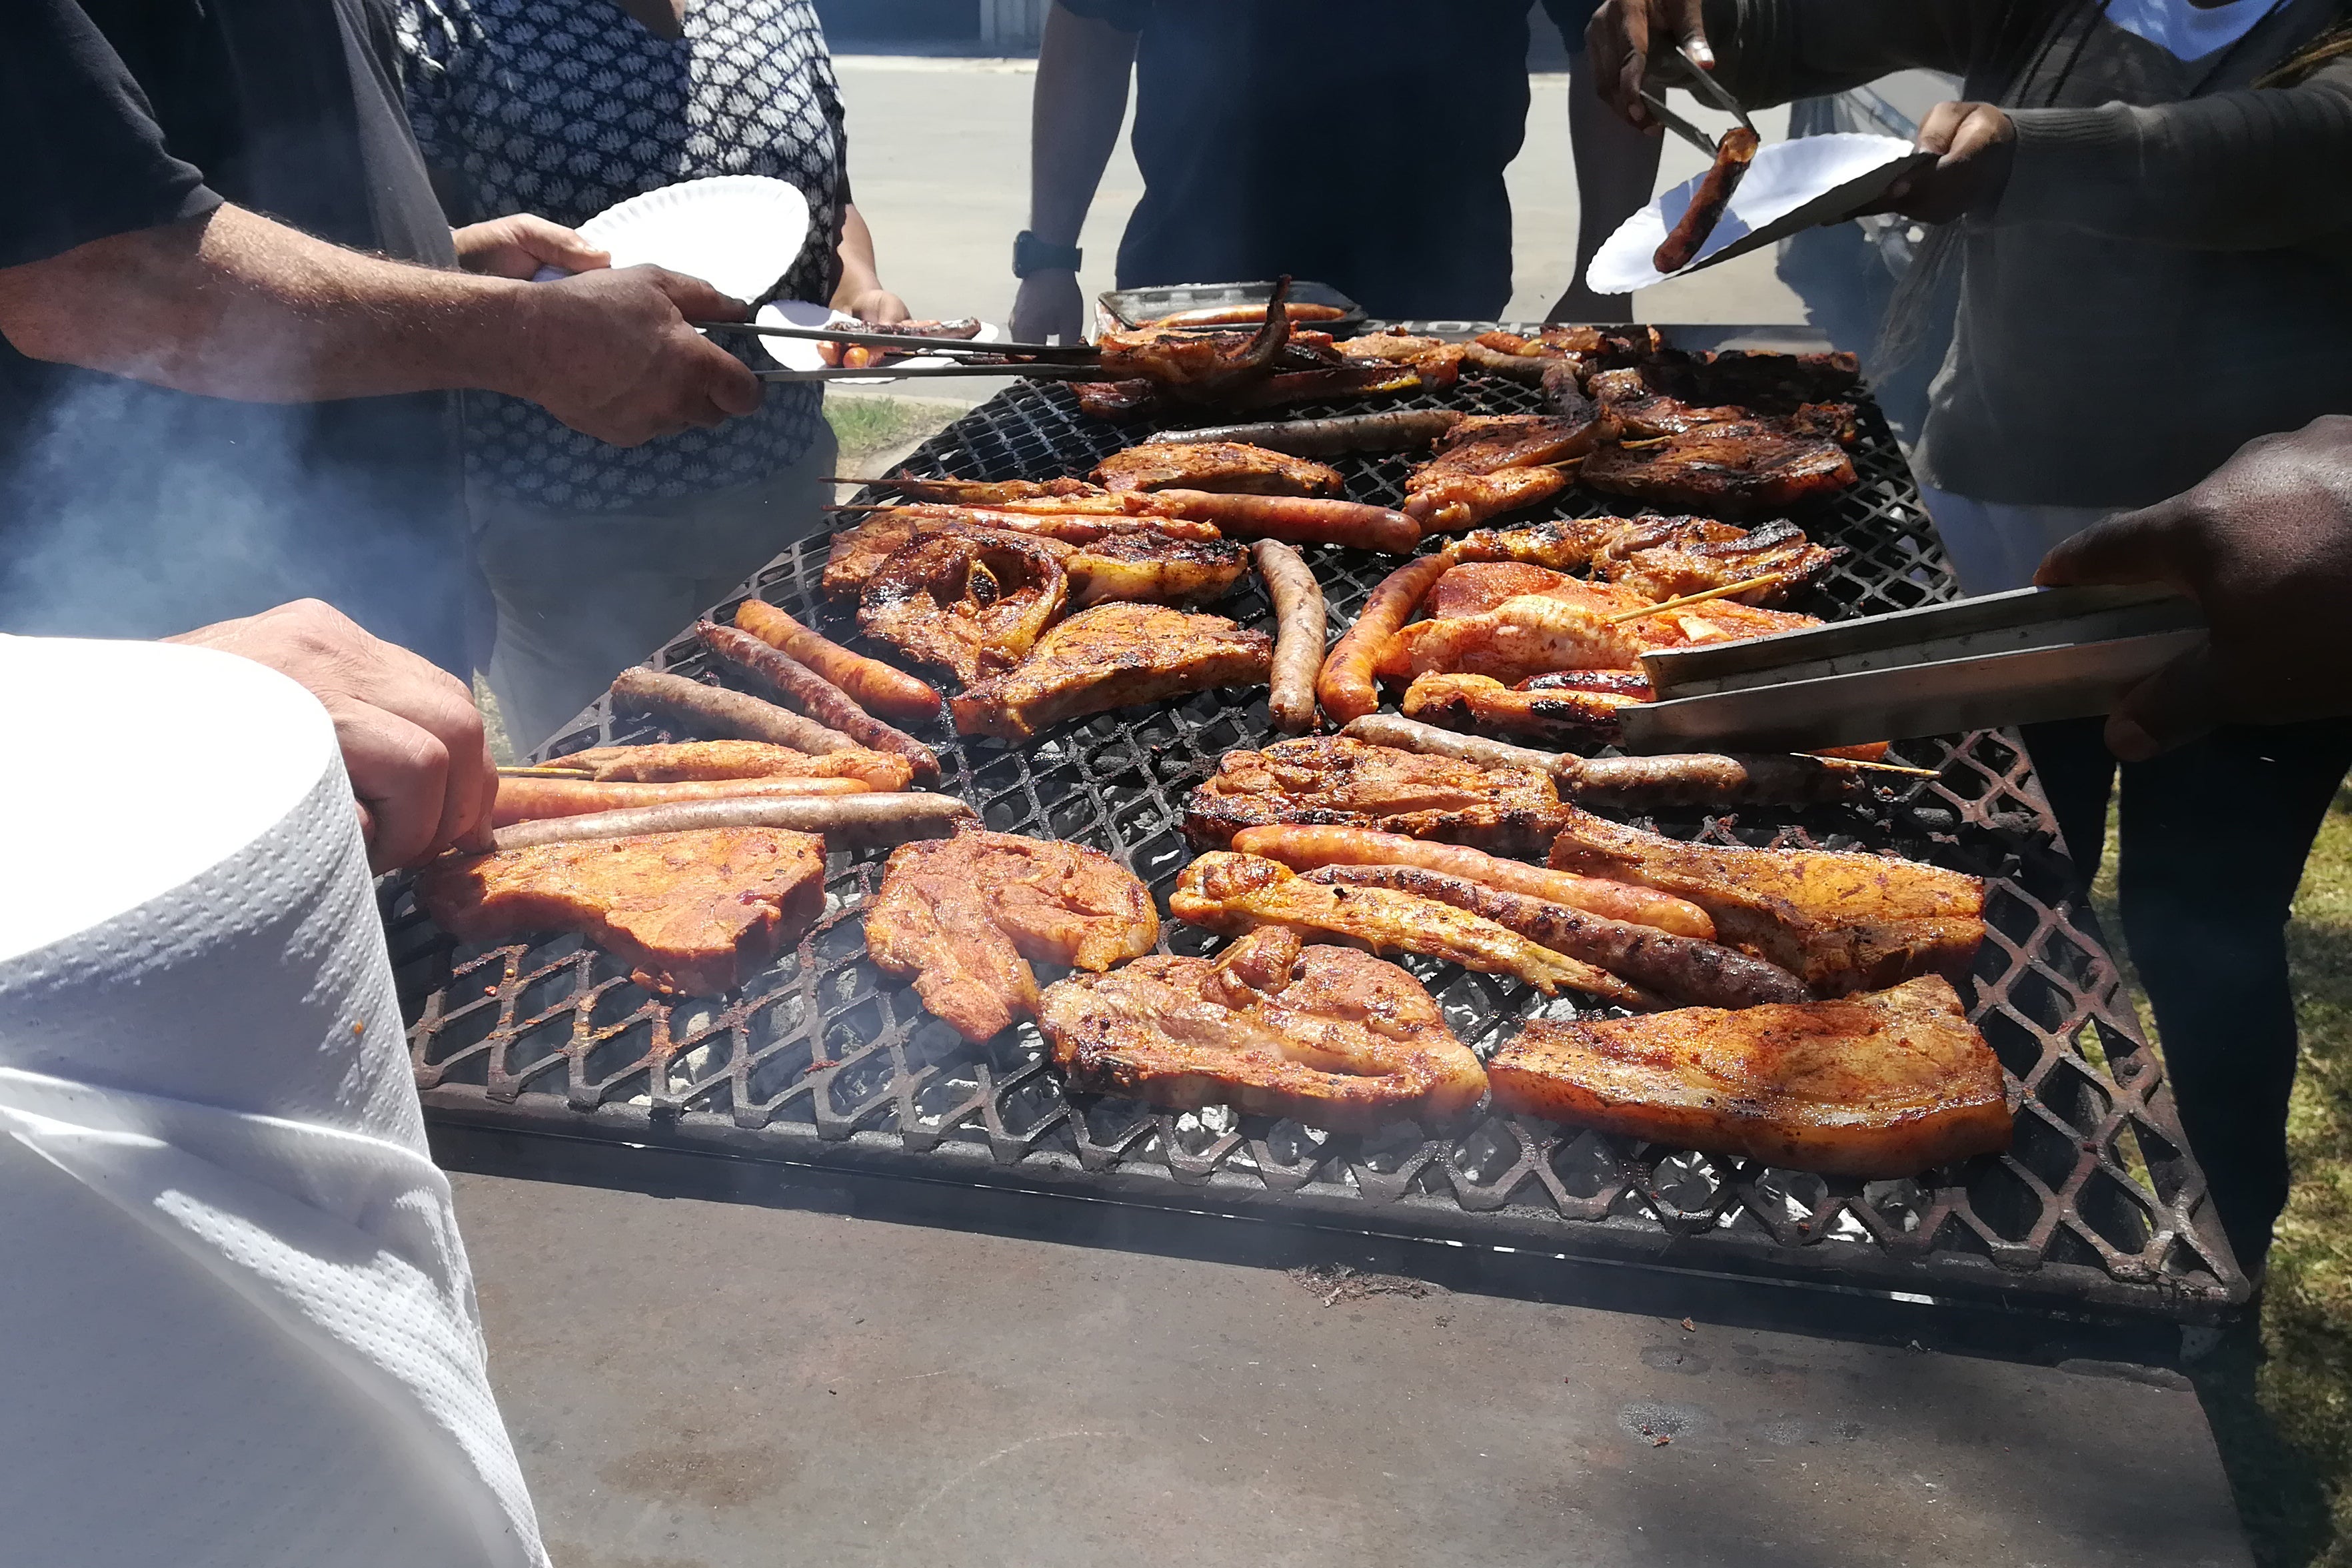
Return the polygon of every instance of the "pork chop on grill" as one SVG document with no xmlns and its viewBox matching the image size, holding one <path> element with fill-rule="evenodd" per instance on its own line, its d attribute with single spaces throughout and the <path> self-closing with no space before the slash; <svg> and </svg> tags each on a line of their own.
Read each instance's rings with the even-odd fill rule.
<svg viewBox="0 0 2352 1568">
<path fill-rule="evenodd" d="M 1216 615 L 1191 614 L 1152 604 L 1108 603 L 1075 614 L 1045 633 L 1020 666 L 977 685 L 950 701 L 957 732 L 1024 741 L 1066 719 L 1213 688 L 1263 685 L 1270 678 L 1272 638 Z"/>
<path fill-rule="evenodd" d="M 420 871 L 415 884 L 418 904 L 439 926 L 464 941 L 493 943 L 554 932 L 576 932 L 630 967 L 632 979 L 649 989 L 709 996 L 734 990 L 771 962 L 783 945 L 803 933 L 824 909 L 824 841 L 813 834 L 755 827 L 704 830 L 556 843 L 478 855 L 445 855 Z"/>
<path fill-rule="evenodd" d="M 1844 552 L 1814 544 L 1793 523 L 1779 518 L 1748 529 L 1704 517 L 1644 514 L 1635 517 L 1552 519 L 1518 528 L 1476 530 L 1457 542 L 1454 555 L 1465 563 L 1514 562 L 1563 571 L 1588 566 L 1597 578 L 1623 585 L 1655 601 L 1771 574 L 1777 580 L 1734 596 L 1744 603 L 1776 604 Z"/>
<path fill-rule="evenodd" d="M 1486 766 L 1338 737 L 1302 737 L 1255 751 L 1228 751 L 1214 776 L 1195 789 L 1186 802 L 1183 831 L 1197 847 L 1223 847 L 1243 828 L 1278 823 L 1307 823 L 1361 827 L 1477 846 L 1496 853 L 1523 853 L 1549 841 L 1565 818 L 1551 775 L 1534 767 Z"/>
<path fill-rule="evenodd" d="M 1759 419 L 1706 425 L 1636 447 L 1611 444 L 1597 450 L 1582 464 L 1579 476 L 1588 486 L 1654 504 L 1735 517 L 1779 510 L 1836 495 L 1857 482 L 1853 465 L 1838 441 L 1795 432 L 1784 424 Z"/>
<path fill-rule="evenodd" d="M 1882 988 L 1925 974 L 1938 973 L 1957 983 L 1969 973 L 1983 938 L 1984 884 L 1977 878 L 1910 861 L 1866 853 L 1688 843 L 1613 822 L 1569 806 L 1549 859 L 1554 868 L 1668 892 L 1699 905 L 1715 920 L 1719 939 L 1797 973 L 1819 996 Z"/>
<path fill-rule="evenodd" d="M 1160 925 L 1150 894 L 1134 876 L 1102 852 L 1077 845 L 972 829 L 950 839 L 909 842 L 892 852 L 880 889 L 864 918 L 868 953 L 877 966 L 893 974 L 910 975 L 925 1008 L 971 1040 L 985 1040 L 1037 1010 L 1038 992 L 1031 959 L 1098 971 L 1152 949 Z"/>
<path fill-rule="evenodd" d="M 1135 1097 L 1174 1111 L 1221 1104 L 1336 1131 L 1368 1133 L 1400 1118 L 1442 1125 L 1473 1108 L 1486 1088 L 1475 1055 L 1454 1035 L 1427 990 L 1402 968 L 1350 947 L 1303 946 L 1295 931 L 1260 926 L 1230 946 L 1215 960 L 1150 955 L 1105 975 L 1073 977 L 1045 989 L 1039 1009 L 1041 1030 L 1073 1088 Z"/>
<path fill-rule="evenodd" d="M 1968 1019 L 1949 982 L 1928 976 L 1884 990 L 1825 1001 L 1768 1004 L 1738 1010 L 1692 1008 L 1622 1020 L 1531 1021 L 1496 1054 L 1488 1070 L 1496 1109 L 1782 1167 L 1862 1177 L 1904 1177 L 1965 1157 L 2007 1149 L 2013 1130 L 2000 1061 Z"/>
<path fill-rule="evenodd" d="M 1601 412 L 1586 404 L 1578 413 L 1534 415 L 1475 416 L 1463 419 L 1437 441 L 1433 455 L 1407 477 L 1404 510 L 1433 531 L 1467 528 L 1500 513 L 1538 504 L 1568 486 L 1570 476 L 1556 465 L 1591 452 L 1612 428 Z"/>
<path fill-rule="evenodd" d="M 856 619 L 862 631 L 922 662 L 945 667 L 968 685 L 1020 663 L 1063 609 L 1069 584 L 1057 552 L 1043 541 L 1003 530 L 950 529 L 919 538 L 888 556 L 866 581 Z"/>
<path fill-rule="evenodd" d="M 1343 485 L 1341 475 L 1328 465 L 1261 447 L 1233 442 L 1141 444 L 1111 455 L 1094 470 L 1092 477 L 1110 492 L 1148 491 L 1171 487 L 1215 492 L 1328 497 L 1339 496 Z"/>
</svg>

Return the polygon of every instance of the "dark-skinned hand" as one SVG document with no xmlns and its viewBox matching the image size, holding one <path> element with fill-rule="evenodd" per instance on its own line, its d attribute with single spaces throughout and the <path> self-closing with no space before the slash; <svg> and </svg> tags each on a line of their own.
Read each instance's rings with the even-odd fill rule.
<svg viewBox="0 0 2352 1568">
<path fill-rule="evenodd" d="M 2203 482 L 2178 497 L 2098 522 L 2050 552 L 2035 576 L 2041 585 L 2158 582 L 2172 584 L 2197 599 L 2211 629 L 2207 644 L 2184 655 L 2124 695 L 2106 724 L 2106 744 L 2124 760 L 2141 760 L 2189 741 L 2222 723 L 2274 723 L 2352 714 L 2352 417 L 2328 415 L 2295 432 L 2250 441 Z"/>
<path fill-rule="evenodd" d="M 1922 123 L 1915 143 L 1919 152 L 1939 154 L 1935 163 L 1897 180 L 1873 211 L 1899 213 L 1923 222 L 1939 224 L 1995 206 L 2005 189 L 2014 161 L 2016 142 L 2015 121 L 2000 107 L 1981 102 L 1948 101 L 1935 106 Z"/>
<path fill-rule="evenodd" d="M 1688 77 L 1688 71 L 1675 49 L 1683 44 L 1701 66 L 1712 70 L 1715 58 L 1705 35 L 1700 0 L 1605 0 L 1587 26 L 1587 50 L 1596 91 L 1628 122 L 1647 131 L 1661 129 L 1638 95 L 1645 80 L 1665 85 Z"/>
</svg>

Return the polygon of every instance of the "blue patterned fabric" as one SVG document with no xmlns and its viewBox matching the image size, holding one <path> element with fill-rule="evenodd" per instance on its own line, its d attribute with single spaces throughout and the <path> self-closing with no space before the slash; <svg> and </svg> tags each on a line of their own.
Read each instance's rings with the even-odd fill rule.
<svg viewBox="0 0 2352 1568">
<path fill-rule="evenodd" d="M 837 243 L 846 194 L 844 114 L 822 28 L 810 0 L 690 0 L 679 40 L 657 38 L 610 0 L 399 0 L 407 110 L 428 162 L 463 176 L 473 205 L 461 223 L 529 211 L 574 227 L 621 200 L 683 181 L 719 174 L 761 174 L 792 183 L 809 199 L 809 238 L 773 293 L 780 298 L 825 301 L 838 281 Z M 534 404 L 491 393 L 467 397 L 467 460 L 469 477 L 492 491 L 553 510 L 604 511 L 757 481 L 794 463 L 808 451 L 822 416 L 820 388 L 774 384 L 759 411 L 713 430 L 691 430 L 625 450 L 570 430 Z"/>
</svg>

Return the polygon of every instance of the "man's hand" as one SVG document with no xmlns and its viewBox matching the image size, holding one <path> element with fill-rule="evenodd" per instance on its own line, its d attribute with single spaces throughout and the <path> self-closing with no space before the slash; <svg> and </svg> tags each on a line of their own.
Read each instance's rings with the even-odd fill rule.
<svg viewBox="0 0 2352 1568">
<path fill-rule="evenodd" d="M 610 254 L 592 246 L 576 232 L 534 214 L 522 213 L 455 229 L 451 235 L 460 266 L 471 273 L 527 281 L 544 265 L 575 273 L 610 267 Z"/>
<path fill-rule="evenodd" d="M 2014 120 L 1998 106 L 1980 102 L 1948 101 L 1933 107 L 1922 123 L 1916 143 L 1917 151 L 1939 154 L 1937 163 L 1895 182 L 1875 211 L 1895 211 L 1923 222 L 1941 224 L 1995 205 L 2002 194 L 2014 162 L 2016 138 Z"/>
<path fill-rule="evenodd" d="M 2210 628 L 2209 645 L 2183 656 L 2126 695 L 2106 724 L 2106 745 L 2124 760 L 2141 760 L 2186 742 L 2225 722 L 2276 723 L 2352 713 L 2352 417 L 2328 416 L 2294 433 L 2250 441 L 2208 478 L 2181 496 L 2095 524 L 2051 551 L 2035 576 L 2039 585 L 2149 582 L 2172 583 L 2198 600 Z"/>
<path fill-rule="evenodd" d="M 167 640 L 235 653 L 286 674 L 318 697 L 334 723 L 373 869 L 382 872 L 417 863 L 446 849 L 488 850 L 498 780 L 485 744 L 482 719 L 465 684 L 406 649 L 377 639 L 331 606 L 306 599 L 247 617 L 203 627 Z"/>
<path fill-rule="evenodd" d="M 744 320 L 750 308 L 700 280 L 649 266 L 587 272 L 573 277 L 530 286 L 519 301 L 512 326 L 520 371 L 513 384 L 499 387 L 538 403 L 572 428 L 617 445 L 629 446 L 691 427 L 711 427 L 760 407 L 762 385 L 744 365 L 687 325 L 689 320 Z"/>
<path fill-rule="evenodd" d="M 1596 90 L 1625 120 L 1644 131 L 1659 129 L 1658 122 L 1640 99 L 1640 91 L 1646 78 L 1666 84 L 1689 74 L 1675 48 L 1684 45 L 1699 66 L 1713 70 L 1714 56 L 1705 35 L 1700 0 L 1605 0 L 1587 26 L 1587 54 Z"/>
<path fill-rule="evenodd" d="M 1086 304 L 1075 272 L 1067 269 L 1043 269 L 1033 272 L 1020 283 L 1009 327 L 1012 341 L 1034 344 L 1055 340 L 1072 345 L 1085 340 Z"/>
</svg>

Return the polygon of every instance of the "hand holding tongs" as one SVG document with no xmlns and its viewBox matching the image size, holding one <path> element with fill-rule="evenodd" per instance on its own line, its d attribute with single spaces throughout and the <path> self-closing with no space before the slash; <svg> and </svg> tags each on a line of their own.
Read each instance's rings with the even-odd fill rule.
<svg viewBox="0 0 2352 1568">
<path fill-rule="evenodd" d="M 1090 344 L 982 343 L 968 340 L 927 338 L 841 328 L 783 326 L 755 322 L 700 321 L 689 323 L 698 329 L 878 348 L 908 356 L 979 357 L 977 361 L 901 370 L 889 365 L 800 370 L 782 369 L 754 372 L 763 381 L 812 382 L 856 378 L 926 379 L 966 375 L 1028 376 L 1049 379 L 1099 380 L 1099 350 Z"/>
<path fill-rule="evenodd" d="M 1712 106 L 1733 115 L 1742 128 L 1761 138 L 1748 114 L 1734 97 L 1691 54 L 1686 45 L 1678 44 L 1675 49 L 1691 79 L 1682 84 Z M 1665 128 L 1675 132 L 1712 159 L 1719 152 L 1719 138 L 1710 137 L 1666 106 L 1663 94 L 1645 86 L 1639 90 L 1642 100 Z"/>
</svg>

